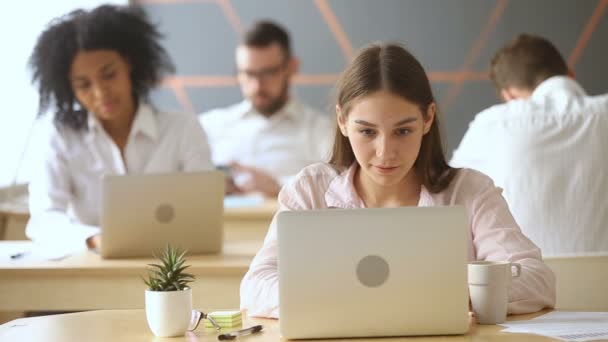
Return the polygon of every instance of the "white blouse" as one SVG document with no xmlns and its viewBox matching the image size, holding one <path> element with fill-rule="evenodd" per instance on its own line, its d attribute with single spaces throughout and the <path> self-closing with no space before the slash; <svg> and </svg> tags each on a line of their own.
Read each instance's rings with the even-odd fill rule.
<svg viewBox="0 0 608 342">
<path fill-rule="evenodd" d="M 195 115 L 177 114 L 159 111 L 147 104 L 140 104 L 131 129 L 124 152 L 124 163 L 119 149 L 94 116 L 90 115 L 85 129 L 77 131 L 68 127 L 53 127 L 46 143 L 44 157 L 32 177 L 29 187 L 29 204 L 31 217 L 26 228 L 26 234 L 32 240 L 53 246 L 60 246 L 64 249 L 81 249 L 85 246 L 86 239 L 100 233 L 99 223 L 100 219 L 102 177 L 107 174 L 134 174 L 208 170 L 213 168 L 206 136 L 197 121 Z"/>
</svg>

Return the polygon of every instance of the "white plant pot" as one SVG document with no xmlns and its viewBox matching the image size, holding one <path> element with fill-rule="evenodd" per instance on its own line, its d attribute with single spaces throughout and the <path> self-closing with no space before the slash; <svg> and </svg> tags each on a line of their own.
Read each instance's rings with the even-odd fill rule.
<svg viewBox="0 0 608 342">
<path fill-rule="evenodd" d="M 159 337 L 166 337 L 183 336 L 187 330 L 191 319 L 192 311 L 192 290 L 190 288 L 180 291 L 155 291 L 145 290 L 145 305 L 147 321 L 152 332 Z"/>
</svg>

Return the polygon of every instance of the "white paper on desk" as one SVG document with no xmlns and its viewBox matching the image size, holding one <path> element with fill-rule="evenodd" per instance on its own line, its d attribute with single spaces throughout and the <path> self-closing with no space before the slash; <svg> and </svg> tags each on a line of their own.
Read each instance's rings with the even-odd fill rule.
<svg viewBox="0 0 608 342">
<path fill-rule="evenodd" d="M 604 339 L 608 339 L 608 312 L 565 312 L 555 311 L 530 320 L 509 322 L 500 325 L 508 328 L 501 331 L 503 332 L 522 333 L 531 333 L 550 337 L 566 341 L 591 341 Z"/>
<path fill-rule="evenodd" d="M 264 204 L 264 196 L 261 194 L 253 194 L 249 195 L 231 195 L 225 196 L 224 201 L 224 208 L 232 208 L 253 207 L 260 206 Z"/>
<path fill-rule="evenodd" d="M 24 261 L 54 261 L 63 259 L 75 253 L 83 252 L 87 248 L 82 248 L 81 250 L 67 249 L 63 247 L 52 246 L 48 244 L 36 243 L 28 243 L 30 244 L 19 245 L 3 250 L 0 256 L 0 259 L 17 263 Z M 21 255 L 15 259 L 10 257 L 16 255 Z"/>
</svg>

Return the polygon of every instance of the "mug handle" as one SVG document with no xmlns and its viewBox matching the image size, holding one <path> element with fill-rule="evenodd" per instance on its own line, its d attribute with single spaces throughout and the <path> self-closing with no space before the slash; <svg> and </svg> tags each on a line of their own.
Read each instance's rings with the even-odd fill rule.
<svg viewBox="0 0 608 342">
<path fill-rule="evenodd" d="M 513 278 L 516 278 L 520 276 L 521 274 L 521 264 L 517 263 L 511 263 L 511 273 Z M 517 269 L 515 273 L 513 273 L 513 268 Z"/>
</svg>

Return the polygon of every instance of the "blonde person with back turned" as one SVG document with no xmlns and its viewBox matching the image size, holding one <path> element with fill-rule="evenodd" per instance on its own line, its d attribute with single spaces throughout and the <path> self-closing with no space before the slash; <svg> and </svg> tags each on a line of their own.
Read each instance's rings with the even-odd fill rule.
<svg viewBox="0 0 608 342">
<path fill-rule="evenodd" d="M 418 61 L 401 46 L 390 44 L 370 45 L 361 51 L 342 74 L 337 86 L 336 131 L 332 155 L 329 163 L 319 163 L 305 168 L 278 195 L 280 210 L 304 210 L 328 208 L 346 208 L 462 205 L 467 209 L 470 231 L 469 260 L 508 260 L 522 264 L 522 276 L 514 280 L 509 293 L 509 313 L 527 313 L 554 306 L 555 300 L 555 278 L 550 269 L 542 262 L 540 250 L 521 233 L 497 187 L 484 175 L 471 169 L 453 169 L 446 163 L 442 147 L 437 109 L 426 73 Z M 278 271 L 276 222 L 272 222 L 262 248 L 255 257 L 241 284 L 241 306 L 250 316 L 279 317 Z"/>
<path fill-rule="evenodd" d="M 491 63 L 490 76 L 505 102 L 491 107 L 479 113 L 471 123 L 451 161 L 452 166 L 474 168 L 490 176 L 497 185 L 504 189 L 504 196 L 523 233 L 539 246 L 545 256 L 558 256 L 608 252 L 608 197 L 606 193 L 608 182 L 606 155 L 608 151 L 608 94 L 588 96 L 580 85 L 571 77 L 566 62 L 552 43 L 541 37 L 530 35 L 520 35 L 496 53 Z"/>
<path fill-rule="evenodd" d="M 74 250 L 100 247 L 100 217 L 102 177 L 107 174 L 127 174 L 209 170 L 213 168 L 205 135 L 194 115 L 174 114 L 158 110 L 148 102 L 148 94 L 165 73 L 174 71 L 168 55 L 159 42 L 161 36 L 155 27 L 147 21 L 143 11 L 138 7 L 104 5 L 89 11 L 77 10 L 51 22 L 50 26 L 40 35 L 30 60 L 34 80 L 37 84 L 40 96 L 40 114 L 50 109 L 54 115 L 54 122 L 40 167 L 30 182 L 30 208 L 31 216 L 26 229 L 27 237 L 50 246 Z"/>
</svg>

